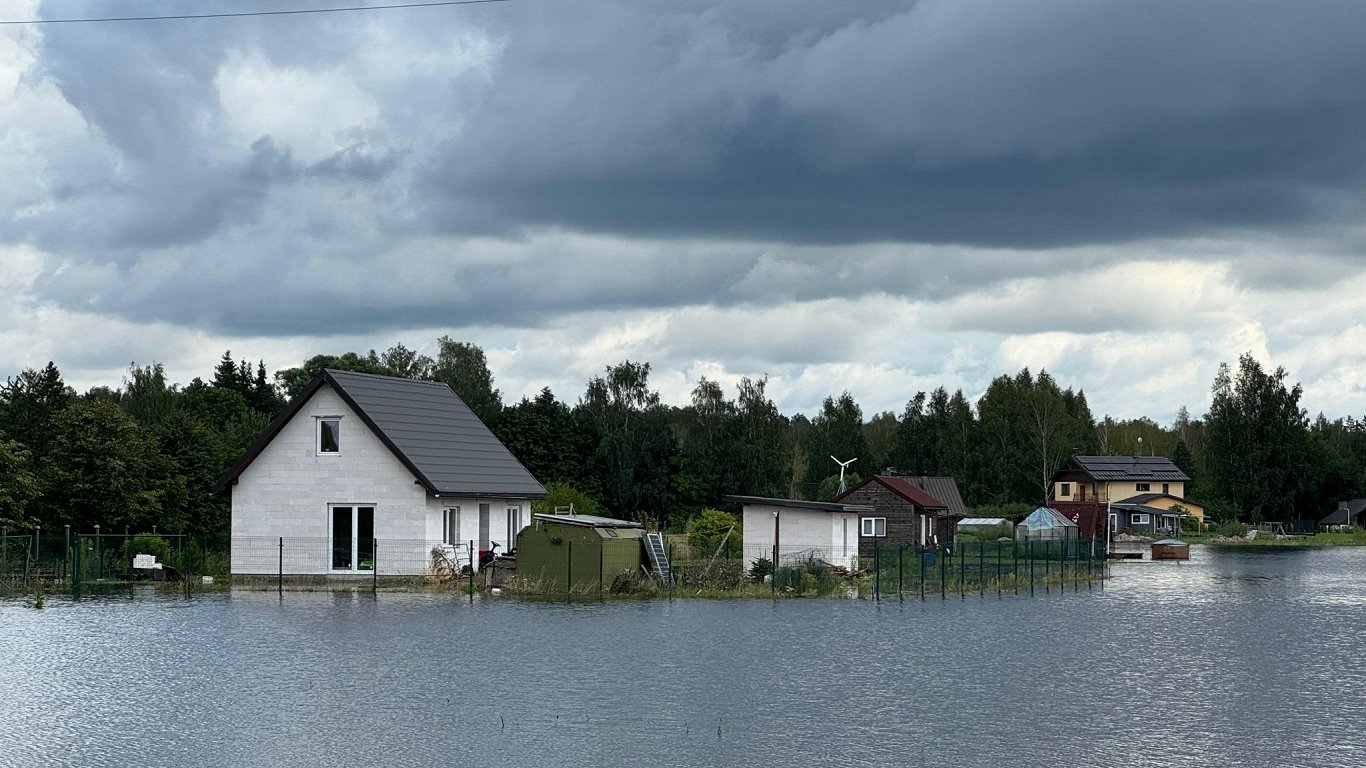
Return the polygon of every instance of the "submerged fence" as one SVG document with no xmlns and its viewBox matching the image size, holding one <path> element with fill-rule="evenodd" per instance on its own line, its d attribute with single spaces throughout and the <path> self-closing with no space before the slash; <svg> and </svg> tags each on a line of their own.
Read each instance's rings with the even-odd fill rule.
<svg viewBox="0 0 1366 768">
<path fill-rule="evenodd" d="M 1033 594 L 1037 591 L 1049 592 L 1070 586 L 1075 590 L 1086 584 L 1088 589 L 1097 581 L 1104 581 L 1106 561 L 1105 541 L 1097 539 L 1072 539 L 1068 540 L 984 541 L 961 541 L 936 548 L 901 546 L 873 548 L 871 568 L 873 598 L 893 597 L 902 598 L 908 594 L 920 597 L 996 593 Z"/>
<path fill-rule="evenodd" d="M 33 582 L 54 584 L 77 591 L 126 584 L 141 580 L 178 581 L 228 573 L 227 542 L 225 538 L 149 532 L 101 533 L 79 533 L 66 530 L 60 535 L 0 534 L 0 585 L 26 585 Z M 132 568 L 137 554 L 152 555 L 159 567 L 145 570 Z"/>
<path fill-rule="evenodd" d="M 667 547 L 669 570 L 666 579 L 649 571 L 647 558 L 629 578 L 567 567 L 561 580 L 519 580 L 523 591 L 545 594 L 596 594 L 604 591 L 713 594 L 793 596 L 839 594 L 878 600 L 993 593 L 1029 594 L 1102 585 L 1106 574 L 1105 541 L 1097 539 L 1039 541 L 963 540 L 936 547 L 896 545 L 861 538 L 836 548 L 799 545 L 726 547 L 699 553 L 674 539 Z M 267 588 L 326 580 L 377 587 L 381 578 L 444 581 L 476 589 L 475 541 L 452 545 L 421 539 L 335 539 L 324 537 L 209 537 L 151 533 L 64 533 L 55 537 L 32 534 L 0 535 L 0 591 L 38 582 L 78 592 L 114 588 L 148 580 L 199 582 L 203 576 L 231 576 L 239 583 Z M 152 554 L 163 567 L 154 571 L 133 568 L 135 555 Z M 586 552 L 589 565 L 602 563 Z"/>
</svg>

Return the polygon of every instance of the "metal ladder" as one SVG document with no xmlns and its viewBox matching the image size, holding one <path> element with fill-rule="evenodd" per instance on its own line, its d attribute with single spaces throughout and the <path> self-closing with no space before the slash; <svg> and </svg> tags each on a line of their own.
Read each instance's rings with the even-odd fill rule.
<svg viewBox="0 0 1366 768">
<path fill-rule="evenodd" d="M 664 545 L 662 534 L 657 532 L 647 532 L 645 539 L 646 548 L 652 568 L 662 584 L 672 584 L 672 575 Z"/>
</svg>

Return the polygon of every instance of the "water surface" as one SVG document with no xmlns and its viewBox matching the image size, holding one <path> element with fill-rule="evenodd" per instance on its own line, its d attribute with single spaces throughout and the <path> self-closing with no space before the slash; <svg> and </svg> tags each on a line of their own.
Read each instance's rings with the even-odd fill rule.
<svg viewBox="0 0 1366 768">
<path fill-rule="evenodd" d="M 787 600 L 542 603 L 423 594 L 231 593 L 185 598 L 151 593 L 77 601 L 51 597 L 41 612 L 14 600 L 0 602 L 0 765 L 274 766 L 435 765 L 578 766 L 887 765 L 986 766 L 1360 766 L 1366 763 L 1366 678 L 1362 618 L 1366 600 L 1366 549 L 1224 552 L 1195 547 L 1193 563 L 1117 563 L 1106 589 L 925 600 Z"/>
</svg>

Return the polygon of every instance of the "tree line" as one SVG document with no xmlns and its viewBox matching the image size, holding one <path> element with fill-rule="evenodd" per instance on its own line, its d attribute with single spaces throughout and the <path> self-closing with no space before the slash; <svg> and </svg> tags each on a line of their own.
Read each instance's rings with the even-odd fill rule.
<svg viewBox="0 0 1366 768">
<path fill-rule="evenodd" d="M 570 403 L 548 389 L 506 404 L 479 346 L 442 336 L 435 360 L 398 344 L 382 353 L 321 355 L 269 375 L 264 361 L 236 360 L 226 351 L 207 381 L 197 377 L 186 385 L 168 383 L 161 364 L 131 365 L 119 387 L 95 387 L 80 395 L 65 384 L 55 364 L 19 372 L 0 387 L 0 527 L 58 532 L 62 526 L 216 534 L 228 532 L 228 498 L 213 493 L 214 483 L 316 375 L 326 367 L 447 383 L 557 499 L 577 499 L 607 514 L 678 528 L 707 508 L 722 507 L 725 494 L 831 499 L 837 493 L 838 467 L 832 458 L 855 460 L 845 482 L 886 471 L 954 476 L 967 504 L 985 513 L 1046 502 L 1052 473 L 1072 454 L 1150 454 L 1167 456 L 1193 478 L 1185 495 L 1206 505 L 1217 520 L 1321 517 L 1340 499 L 1366 495 L 1366 419 L 1308 417 L 1284 369 L 1267 371 L 1249 354 L 1219 369 L 1208 414 L 1194 419 L 1183 407 L 1172 424 L 1093 417 L 1082 390 L 1061 387 L 1046 371 L 997 376 L 974 404 L 961 391 L 916 392 L 900 413 L 882 412 L 866 416 L 850 392 L 830 395 L 815 414 L 783 415 L 767 393 L 767 378 L 742 378 L 733 391 L 703 377 L 682 407 L 665 404 L 651 384 L 649 363 L 626 361 L 607 367 Z"/>
</svg>

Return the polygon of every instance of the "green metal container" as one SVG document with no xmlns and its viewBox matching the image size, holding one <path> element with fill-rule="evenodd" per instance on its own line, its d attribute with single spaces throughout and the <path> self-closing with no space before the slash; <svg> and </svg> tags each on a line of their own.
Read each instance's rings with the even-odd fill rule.
<svg viewBox="0 0 1366 768">
<path fill-rule="evenodd" d="M 538 591 L 548 594 L 574 592 L 597 592 L 610 588 L 617 577 L 642 572 L 646 556 L 643 544 L 645 530 L 639 523 L 587 515 L 551 515 L 535 514 L 530 525 L 517 536 L 517 576 Z"/>
</svg>

